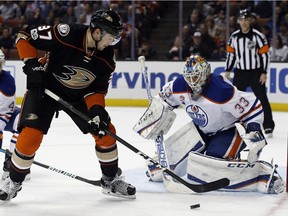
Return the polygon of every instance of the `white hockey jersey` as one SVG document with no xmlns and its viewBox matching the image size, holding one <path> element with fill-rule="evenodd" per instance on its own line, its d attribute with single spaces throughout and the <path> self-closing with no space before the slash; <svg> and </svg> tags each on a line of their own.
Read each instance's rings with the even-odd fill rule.
<svg viewBox="0 0 288 216">
<path fill-rule="evenodd" d="M 15 107 L 15 91 L 16 93 L 15 81 L 11 74 L 10 73 L 3 70 L 2 70 L 0 74 L 0 131 L 3 131 L 10 119 L 10 118 L 14 111 Z"/>
<path fill-rule="evenodd" d="M 191 90 L 181 75 L 176 79 L 165 84 L 159 93 L 160 98 L 173 108 L 177 108 L 182 105 L 187 114 L 191 117 L 194 123 L 206 134 L 213 134 L 219 131 L 223 131 L 235 126 L 234 122 L 242 122 L 246 128 L 248 123 L 254 122 L 258 123 L 262 126 L 264 117 L 261 103 L 255 96 L 254 94 L 240 91 L 227 80 L 219 75 L 212 74 L 208 84 L 198 99 L 194 100 L 191 95 Z"/>
</svg>

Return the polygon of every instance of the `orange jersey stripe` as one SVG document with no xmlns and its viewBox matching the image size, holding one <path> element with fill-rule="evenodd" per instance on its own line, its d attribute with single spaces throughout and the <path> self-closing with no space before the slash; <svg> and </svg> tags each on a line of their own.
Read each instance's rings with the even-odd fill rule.
<svg viewBox="0 0 288 216">
<path fill-rule="evenodd" d="M 85 102 L 87 106 L 88 110 L 94 105 L 100 105 L 104 107 L 105 107 L 105 105 L 104 94 L 99 93 L 95 93 L 95 94 L 90 95 L 85 98 Z"/>
<path fill-rule="evenodd" d="M 233 144 L 231 145 L 233 145 L 229 153 L 228 154 L 227 158 L 229 159 L 234 158 L 235 158 L 236 155 L 238 151 L 240 146 L 242 143 L 242 139 L 238 133 L 237 132 L 237 136 Z"/>
<path fill-rule="evenodd" d="M 37 58 L 37 49 L 31 45 L 28 41 L 24 40 L 19 40 L 16 45 L 20 59 L 23 60 L 25 58 Z"/>
<path fill-rule="evenodd" d="M 262 104 L 261 103 L 257 106 L 256 106 L 248 112 L 243 115 L 238 119 L 240 120 L 244 119 L 243 118 L 251 113 L 256 110 L 260 108 L 261 106 L 262 108 Z"/>
<path fill-rule="evenodd" d="M 268 45 L 264 45 L 263 47 L 259 49 L 258 53 L 261 54 L 263 54 L 269 52 L 269 46 Z"/>
<path fill-rule="evenodd" d="M 226 45 L 226 51 L 231 53 L 235 53 L 235 49 L 230 46 L 231 45 Z"/>
</svg>

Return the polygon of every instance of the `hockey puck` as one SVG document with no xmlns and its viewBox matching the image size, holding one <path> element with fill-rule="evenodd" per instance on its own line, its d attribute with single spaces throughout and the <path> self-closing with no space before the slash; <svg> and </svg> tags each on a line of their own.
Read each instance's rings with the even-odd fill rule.
<svg viewBox="0 0 288 216">
<path fill-rule="evenodd" d="M 193 209 L 201 207 L 200 206 L 200 204 L 193 204 L 195 205 L 190 205 L 190 209 Z"/>
</svg>

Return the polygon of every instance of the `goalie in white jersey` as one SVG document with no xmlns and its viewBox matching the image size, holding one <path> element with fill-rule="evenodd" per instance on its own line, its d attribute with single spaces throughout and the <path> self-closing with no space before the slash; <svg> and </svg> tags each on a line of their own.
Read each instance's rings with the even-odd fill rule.
<svg viewBox="0 0 288 216">
<path fill-rule="evenodd" d="M 156 144 L 160 133 L 166 134 L 170 128 L 176 116 L 172 110 L 182 106 L 193 121 L 180 129 L 165 141 L 164 146 L 157 149 L 161 164 L 165 164 L 177 174 L 189 179 L 189 180 L 200 183 L 212 181 L 225 177 L 230 178 L 230 185 L 224 190 L 233 190 L 260 191 L 266 193 L 279 193 L 284 191 L 284 184 L 281 178 L 277 172 L 274 165 L 263 161 L 257 161 L 263 148 L 267 144 L 262 132 L 262 125 L 264 117 L 261 102 L 253 95 L 255 94 L 240 91 L 226 79 L 219 75 L 211 74 L 210 64 L 203 58 L 197 55 L 191 55 L 185 63 L 183 74 L 176 79 L 165 84 L 162 88 L 158 95 L 153 98 L 148 109 L 134 127 L 134 130 L 147 139 L 156 139 Z M 162 181 L 163 173 L 152 164 L 148 164 L 148 175 L 152 181 Z M 245 135 L 241 137 L 234 123 L 240 123 L 245 129 Z M 240 152 L 246 148 L 250 149 L 246 160 L 240 160 Z M 161 149 L 165 149 L 164 155 L 160 153 Z M 164 182 L 168 179 L 164 175 Z M 247 138 L 244 143 L 243 137 Z"/>
</svg>

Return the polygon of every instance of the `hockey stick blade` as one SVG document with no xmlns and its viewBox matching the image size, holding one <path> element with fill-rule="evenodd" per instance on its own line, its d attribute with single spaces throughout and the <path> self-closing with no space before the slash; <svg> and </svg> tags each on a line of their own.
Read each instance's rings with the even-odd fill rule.
<svg viewBox="0 0 288 216">
<path fill-rule="evenodd" d="M 179 176 L 174 173 L 165 167 L 164 167 L 156 161 L 132 145 L 107 129 L 104 129 L 105 133 L 109 135 L 128 148 L 135 153 L 139 155 L 145 159 L 146 160 L 152 163 L 164 171 L 176 180 L 192 190 L 198 193 L 207 192 L 214 190 L 215 190 L 228 186 L 230 182 L 230 180 L 226 178 L 220 179 L 216 181 L 200 185 L 195 184 L 191 184 L 187 182 Z M 45 88 L 45 93 L 52 98 L 73 112 L 88 123 L 91 119 L 86 115 L 74 107 L 69 103 L 65 101 L 61 98 L 49 90 Z"/>
<path fill-rule="evenodd" d="M 95 186 L 101 186 L 101 181 L 99 180 L 90 180 L 74 174 L 72 174 L 68 172 L 51 166 L 35 161 L 33 161 L 33 165 L 34 164 L 41 167 L 49 170 L 63 175 L 80 181 L 88 183 Z M 122 173 L 122 171 L 119 167 L 117 173 L 119 177 Z M 0 150 L 2 153 L 6 153 L 6 150 L 0 148 Z"/>
</svg>

